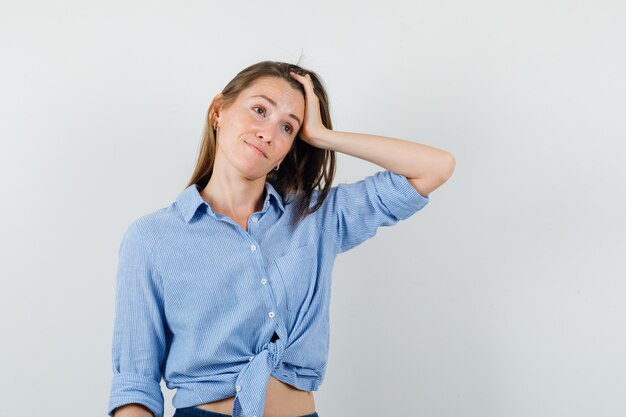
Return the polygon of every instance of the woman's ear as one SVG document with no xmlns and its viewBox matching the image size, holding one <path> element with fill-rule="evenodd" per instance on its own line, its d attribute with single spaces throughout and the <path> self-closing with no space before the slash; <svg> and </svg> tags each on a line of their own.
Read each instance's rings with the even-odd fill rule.
<svg viewBox="0 0 626 417">
<path fill-rule="evenodd" d="M 214 98 L 210 107 L 210 119 L 211 123 L 215 123 L 218 122 L 220 112 L 223 105 L 223 95 L 222 93 L 218 93 Z"/>
</svg>

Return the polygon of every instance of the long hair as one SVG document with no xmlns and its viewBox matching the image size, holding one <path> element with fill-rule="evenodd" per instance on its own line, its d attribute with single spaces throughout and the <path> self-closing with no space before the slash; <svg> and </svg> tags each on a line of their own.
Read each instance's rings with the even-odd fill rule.
<svg viewBox="0 0 626 417">
<path fill-rule="evenodd" d="M 315 147 L 300 139 L 298 132 L 288 153 L 283 160 L 278 171 L 272 170 L 267 174 L 266 181 L 270 183 L 280 195 L 285 205 L 295 202 L 291 224 L 297 224 L 306 216 L 314 212 L 320 207 L 330 190 L 336 168 L 336 160 L 335 151 Z M 319 76 L 314 72 L 294 64 L 272 61 L 262 61 L 240 71 L 222 90 L 224 107 L 227 107 L 235 101 L 239 94 L 261 77 L 271 76 L 285 80 L 305 96 L 304 86 L 289 75 L 290 70 L 301 75 L 309 74 L 313 82 L 315 93 L 319 99 L 322 123 L 327 129 L 332 129 L 327 94 Z M 197 184 L 200 191 L 208 184 L 211 177 L 216 153 L 216 134 L 210 119 L 213 102 L 206 114 L 204 130 L 196 167 L 187 185 Z M 310 208 L 313 189 L 321 190 L 315 204 Z"/>
</svg>

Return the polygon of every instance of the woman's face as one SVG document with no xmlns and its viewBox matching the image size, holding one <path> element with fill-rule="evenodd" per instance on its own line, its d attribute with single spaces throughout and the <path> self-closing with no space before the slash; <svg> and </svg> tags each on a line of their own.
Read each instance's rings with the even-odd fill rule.
<svg viewBox="0 0 626 417">
<path fill-rule="evenodd" d="M 282 161 L 290 149 L 300 128 L 304 117 L 305 103 L 303 94 L 294 88 L 285 80 L 275 77 L 263 77 L 258 79 L 240 94 L 236 100 L 227 108 L 219 110 L 221 99 L 221 93 L 217 95 L 214 102 L 218 110 L 216 119 L 218 126 L 217 148 L 215 168 L 226 162 L 248 179 L 255 179 L 263 177 Z"/>
</svg>

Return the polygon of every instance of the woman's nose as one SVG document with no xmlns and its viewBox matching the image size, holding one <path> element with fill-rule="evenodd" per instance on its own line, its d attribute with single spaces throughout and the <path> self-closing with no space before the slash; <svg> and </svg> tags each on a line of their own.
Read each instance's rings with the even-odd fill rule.
<svg viewBox="0 0 626 417">
<path fill-rule="evenodd" d="M 263 141 L 268 142 L 272 139 L 273 135 L 274 125 L 271 123 L 267 123 L 265 124 L 260 126 L 257 132 L 257 137 L 258 137 L 263 140 Z"/>
</svg>

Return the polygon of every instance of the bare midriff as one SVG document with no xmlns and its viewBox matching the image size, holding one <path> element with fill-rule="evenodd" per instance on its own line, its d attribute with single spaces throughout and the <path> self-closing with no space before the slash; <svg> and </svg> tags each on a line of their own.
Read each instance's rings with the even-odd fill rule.
<svg viewBox="0 0 626 417">
<path fill-rule="evenodd" d="M 314 413 L 315 409 L 313 391 L 302 391 L 271 376 L 270 376 L 267 387 L 263 417 L 297 417 Z M 232 415 L 235 396 L 208 403 L 197 405 L 198 408 L 223 414 Z"/>
</svg>

